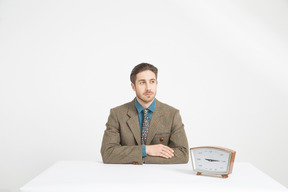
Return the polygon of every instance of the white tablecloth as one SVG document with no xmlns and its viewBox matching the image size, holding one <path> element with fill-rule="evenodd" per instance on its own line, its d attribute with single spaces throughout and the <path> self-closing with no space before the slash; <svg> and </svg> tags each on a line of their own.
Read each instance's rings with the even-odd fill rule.
<svg viewBox="0 0 288 192">
<path fill-rule="evenodd" d="M 273 192 L 282 191 L 288 191 L 286 188 L 253 166 L 248 163 L 235 163 L 233 171 L 229 178 L 225 179 L 218 177 L 202 176 L 198 176 L 193 173 L 191 163 L 176 165 L 158 165 L 106 164 L 99 162 L 88 162 L 62 161 L 56 163 L 22 187 L 19 192 L 103 192 L 107 192 L 111 191 L 120 192 L 137 192 L 141 191 L 158 192 L 164 192 L 169 191 L 178 192 L 208 191 L 206 192 L 225 191 L 233 192 L 236 191 L 259 191 L 264 192 L 269 191 Z"/>
</svg>

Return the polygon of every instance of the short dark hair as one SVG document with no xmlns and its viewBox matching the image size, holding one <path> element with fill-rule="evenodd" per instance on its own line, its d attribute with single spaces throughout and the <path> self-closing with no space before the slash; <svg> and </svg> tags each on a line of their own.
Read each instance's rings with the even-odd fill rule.
<svg viewBox="0 0 288 192">
<path fill-rule="evenodd" d="M 157 80 L 158 70 L 155 66 L 151 65 L 153 64 L 145 63 L 141 63 L 137 65 L 136 65 L 131 72 L 130 76 L 130 80 L 134 85 L 136 80 L 136 75 L 141 72 L 144 71 L 149 70 L 153 72 L 154 72 L 155 76 L 156 74 L 156 78 Z"/>
</svg>

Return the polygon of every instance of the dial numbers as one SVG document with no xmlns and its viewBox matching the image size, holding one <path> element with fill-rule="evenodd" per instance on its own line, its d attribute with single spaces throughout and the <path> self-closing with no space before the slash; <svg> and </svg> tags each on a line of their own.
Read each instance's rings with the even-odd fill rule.
<svg viewBox="0 0 288 192">
<path fill-rule="evenodd" d="M 203 172 L 208 172 L 220 174 L 224 174 L 228 172 L 228 171 L 230 160 L 231 153 L 229 152 L 217 149 L 207 148 L 196 148 L 198 149 L 191 150 L 191 155 L 193 163 L 193 166 L 196 171 Z"/>
</svg>

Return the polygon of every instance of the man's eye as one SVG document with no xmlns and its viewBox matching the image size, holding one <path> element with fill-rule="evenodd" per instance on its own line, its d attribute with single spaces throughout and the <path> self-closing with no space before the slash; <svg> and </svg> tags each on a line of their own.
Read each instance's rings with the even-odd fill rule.
<svg viewBox="0 0 288 192">
<path fill-rule="evenodd" d="M 140 82 L 140 84 L 144 84 L 146 82 Z"/>
</svg>

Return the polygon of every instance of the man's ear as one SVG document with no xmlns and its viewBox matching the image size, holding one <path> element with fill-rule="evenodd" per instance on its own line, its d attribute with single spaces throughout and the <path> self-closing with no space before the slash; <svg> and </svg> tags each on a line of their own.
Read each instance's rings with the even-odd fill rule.
<svg viewBox="0 0 288 192">
<path fill-rule="evenodd" d="M 131 83 L 131 86 L 134 91 L 135 91 L 135 84 Z"/>
</svg>

